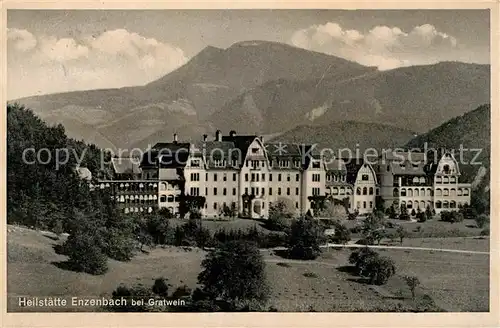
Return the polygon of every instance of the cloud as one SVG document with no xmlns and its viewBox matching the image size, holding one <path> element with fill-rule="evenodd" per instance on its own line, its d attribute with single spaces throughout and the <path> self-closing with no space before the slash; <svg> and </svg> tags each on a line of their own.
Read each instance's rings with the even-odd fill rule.
<svg viewBox="0 0 500 328">
<path fill-rule="evenodd" d="M 37 94 L 101 88 L 112 88 L 128 86 L 142 85 L 167 74 L 185 63 L 188 59 L 181 48 L 122 29 L 110 30 L 96 36 L 84 35 L 74 38 L 60 38 L 44 35 L 36 36 L 26 30 L 8 29 L 8 98 L 10 99 Z"/>
<path fill-rule="evenodd" d="M 365 33 L 352 29 L 345 29 L 335 22 L 329 22 L 323 25 L 313 25 L 307 28 L 296 31 L 290 41 L 295 46 L 307 49 L 326 53 L 354 61 L 367 66 L 375 66 L 382 70 L 391 69 L 403 66 L 430 64 L 443 60 L 453 60 L 460 55 L 460 46 L 456 38 L 445 33 L 438 31 L 433 25 L 427 24 L 416 26 L 410 31 L 406 32 L 397 27 L 377 26 Z"/>
<path fill-rule="evenodd" d="M 37 46 L 37 41 L 33 34 L 26 30 L 14 28 L 7 28 L 7 34 L 8 42 L 13 44 L 12 45 L 15 49 L 22 52 L 29 51 Z"/>
</svg>

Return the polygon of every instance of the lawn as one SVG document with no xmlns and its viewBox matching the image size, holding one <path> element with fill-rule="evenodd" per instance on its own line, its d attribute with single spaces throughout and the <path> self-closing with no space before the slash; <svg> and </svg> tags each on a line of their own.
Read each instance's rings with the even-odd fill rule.
<svg viewBox="0 0 500 328">
<path fill-rule="evenodd" d="M 408 290 L 400 275 L 410 274 L 418 276 L 422 283 L 418 291 L 418 299 L 431 298 L 435 304 L 432 308 L 450 311 L 484 311 L 488 309 L 488 278 L 489 256 L 423 251 L 379 250 L 382 255 L 390 256 L 396 263 L 399 273 L 384 286 L 372 286 L 359 282 L 357 277 L 350 274 L 346 266 L 350 250 L 327 250 L 315 261 L 294 261 L 281 258 L 269 251 L 263 251 L 268 279 L 272 289 L 269 305 L 281 311 L 369 311 L 393 309 L 397 304 L 412 305 Z M 51 262 L 63 261 L 67 257 L 55 254 L 52 248 L 55 241 L 38 232 L 22 228 L 13 228 L 9 225 L 7 278 L 9 302 L 9 311 L 20 311 L 16 305 L 18 296 L 92 296 L 109 295 L 121 282 L 130 285 L 141 283 L 150 286 L 154 279 L 162 276 L 168 278 L 172 290 L 185 283 L 191 288 L 195 287 L 200 264 L 206 254 L 200 250 L 187 251 L 173 247 L 153 249 L 149 255 L 141 254 L 126 263 L 109 260 L 109 270 L 105 275 L 97 276 L 62 270 Z M 453 242 L 463 240 L 467 247 L 484 247 L 486 241 L 470 239 L 459 238 Z M 75 310 L 96 311 L 95 307 Z M 425 246 L 432 241 L 421 241 Z M 460 249 L 463 245 L 454 244 Z M 45 309 L 49 311 L 62 309 Z"/>
</svg>

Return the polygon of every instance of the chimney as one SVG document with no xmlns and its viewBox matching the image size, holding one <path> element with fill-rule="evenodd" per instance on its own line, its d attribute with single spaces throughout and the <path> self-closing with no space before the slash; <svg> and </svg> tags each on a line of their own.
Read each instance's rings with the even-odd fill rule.
<svg viewBox="0 0 500 328">
<path fill-rule="evenodd" d="M 173 136 L 173 142 L 176 143 L 178 142 L 178 138 L 177 133 L 174 133 Z"/>
<path fill-rule="evenodd" d="M 203 134 L 203 141 L 206 142 L 207 140 L 208 135 L 207 134 Z"/>
<path fill-rule="evenodd" d="M 222 141 L 222 134 L 220 130 L 217 130 L 215 136 L 215 141 L 220 141 L 218 142 Z"/>
<path fill-rule="evenodd" d="M 263 144 L 264 142 L 264 137 L 263 136 L 259 136 L 259 140 L 260 139 Z"/>
<path fill-rule="evenodd" d="M 231 136 L 229 137 L 234 137 L 236 135 L 236 131 L 235 130 L 231 130 L 229 134 Z"/>
</svg>

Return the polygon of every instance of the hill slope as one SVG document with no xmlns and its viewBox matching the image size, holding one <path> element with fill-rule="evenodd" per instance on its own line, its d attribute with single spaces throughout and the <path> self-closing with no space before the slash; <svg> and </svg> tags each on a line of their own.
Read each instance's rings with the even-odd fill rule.
<svg viewBox="0 0 500 328">
<path fill-rule="evenodd" d="M 332 149 L 336 156 L 339 149 L 348 149 L 355 155 L 356 150 L 360 150 L 361 155 L 366 149 L 371 148 L 379 152 L 383 149 L 396 147 L 409 141 L 414 137 L 414 133 L 410 131 L 387 125 L 377 124 L 372 124 L 350 121 L 343 121 L 341 122 L 334 122 L 326 125 L 314 126 L 299 126 L 280 135 L 273 139 L 273 141 L 280 142 L 290 142 L 299 143 L 303 142 L 312 143 L 317 143 L 321 149 Z M 343 157 L 347 156 L 347 151 Z"/>
<path fill-rule="evenodd" d="M 490 117 L 491 111 L 489 104 L 480 106 L 474 110 L 463 115 L 452 119 L 425 134 L 416 137 L 406 144 L 406 147 L 423 149 L 426 142 L 429 148 L 443 148 L 455 150 L 455 157 L 460 162 L 460 148 L 464 148 L 463 155 L 463 163 L 460 163 L 462 173 L 466 181 L 474 181 L 479 170 L 481 170 L 486 173 L 486 180 L 489 180 L 490 156 L 490 149 L 491 145 L 490 134 Z M 485 172 L 481 167 L 486 168 Z"/>
<path fill-rule="evenodd" d="M 242 126 L 243 132 L 259 131 L 261 133 L 271 133 L 285 130 L 300 124 L 324 124 L 331 121 L 350 120 L 373 123 L 389 124 L 405 129 L 415 130 L 420 133 L 426 132 L 430 129 L 438 126 L 447 120 L 471 110 L 483 103 L 490 102 L 490 66 L 447 62 L 434 65 L 399 68 L 394 70 L 369 72 L 354 77 L 344 76 L 340 79 L 336 78 L 328 78 L 301 81 L 283 80 L 272 81 L 244 93 L 213 115 L 210 120 L 216 122 L 222 122 L 221 126 Z"/>
<path fill-rule="evenodd" d="M 235 130 L 239 133 L 274 134 L 289 130 L 299 125 L 326 124 L 333 121 L 354 121 L 389 124 L 405 129 L 424 132 L 489 100 L 490 67 L 486 65 L 448 63 L 404 68 L 381 72 L 343 59 L 274 42 L 248 41 L 237 43 L 226 49 L 207 47 L 183 66 L 161 78 L 144 86 L 63 93 L 19 99 L 18 102 L 33 109 L 37 115 L 50 124 L 61 123 L 66 127 L 68 136 L 93 142 L 104 148 L 121 148 L 144 147 L 159 140 L 170 140 L 174 131 L 183 139 L 199 138 L 204 133 L 212 134 L 216 129 Z"/>
</svg>

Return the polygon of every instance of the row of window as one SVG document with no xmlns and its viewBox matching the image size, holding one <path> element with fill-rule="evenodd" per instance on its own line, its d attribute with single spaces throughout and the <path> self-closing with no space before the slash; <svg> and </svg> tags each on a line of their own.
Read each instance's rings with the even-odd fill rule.
<svg viewBox="0 0 500 328">
<path fill-rule="evenodd" d="M 244 191 L 245 194 L 250 195 L 259 195 L 265 196 L 265 188 L 261 188 L 253 187 L 249 188 L 247 187 Z M 192 196 L 200 196 L 199 187 L 191 187 L 189 194 Z M 320 188 L 312 188 L 312 195 L 316 196 L 321 194 Z M 213 196 L 217 196 L 219 191 L 217 187 L 213 187 Z M 277 195 L 282 195 L 282 188 L 278 186 L 277 191 Z M 225 196 L 227 195 L 227 188 L 222 188 L 222 195 Z M 291 189 L 289 186 L 286 190 L 286 195 L 291 195 Z M 297 186 L 295 189 L 295 195 L 299 196 L 300 190 Z M 236 188 L 232 188 L 232 196 L 236 196 L 237 192 Z M 270 187 L 268 194 L 272 196 L 273 194 L 273 188 Z M 208 188 L 205 188 L 205 195 L 208 196 L 209 192 Z"/>
<path fill-rule="evenodd" d="M 372 187 L 368 187 L 370 188 L 365 187 L 361 188 L 362 187 L 357 187 L 356 191 L 356 195 L 374 195 L 374 188 Z M 378 190 L 377 191 L 378 193 Z"/>
<path fill-rule="evenodd" d="M 340 187 L 341 188 L 335 187 L 331 187 L 330 190 L 332 195 L 350 195 L 352 194 L 352 190 L 350 188 Z"/>
<path fill-rule="evenodd" d="M 400 195 L 399 194 L 398 188 L 394 188 L 393 192 L 393 196 L 397 197 L 400 196 L 405 197 L 434 196 L 434 191 L 430 188 L 425 189 L 423 188 L 417 189 L 419 188 L 411 189 L 401 188 Z M 438 188 L 437 187 L 435 195 L 438 196 L 469 196 L 469 188 L 460 188 L 456 189 L 454 188 L 450 189 L 446 188 L 442 189 Z"/>
<path fill-rule="evenodd" d="M 426 207 L 426 202 L 422 201 L 414 201 L 416 202 L 408 201 L 409 202 L 402 201 L 400 205 L 409 209 L 415 208 L 416 209 L 420 208 L 423 212 L 426 208 L 428 206 L 432 208 L 433 203 L 429 201 L 428 201 Z M 462 202 L 450 201 L 436 201 L 435 204 L 435 208 L 439 209 L 444 208 L 457 208 L 463 205 L 467 205 L 467 202 L 461 203 Z"/>
<path fill-rule="evenodd" d="M 226 202 L 223 202 L 221 206 L 218 202 L 214 202 L 212 206 L 212 207 L 214 210 L 226 208 L 224 207 L 228 206 L 227 204 Z M 234 207 L 236 207 L 236 203 L 235 202 L 231 202 L 231 203 L 229 206 Z M 299 202 L 295 202 L 295 208 L 298 209 L 299 207 Z M 265 202 L 261 202 L 262 209 L 265 209 Z M 207 209 L 208 209 L 208 205 L 206 202 L 204 208 Z M 269 202 L 269 207 L 273 206 L 272 205 L 272 202 Z"/>
<path fill-rule="evenodd" d="M 345 182 L 346 180 L 346 176 L 344 175 L 340 176 L 332 174 L 326 174 L 326 181 L 331 182 Z"/>
<path fill-rule="evenodd" d="M 363 205 L 363 209 L 366 209 L 367 207 L 367 202 L 365 201 L 363 201 L 362 204 Z M 368 208 L 371 209 L 373 208 L 373 203 L 371 200 L 368 204 L 369 206 Z M 361 207 L 360 208 L 361 202 L 359 201 L 357 201 L 357 208 L 360 209 Z"/>
<path fill-rule="evenodd" d="M 445 184 L 452 183 L 456 183 L 457 181 L 456 177 L 454 176 L 449 176 L 451 177 L 446 176 L 442 177 L 440 176 L 436 176 L 436 183 L 441 183 Z"/>
<path fill-rule="evenodd" d="M 170 195 L 166 196 L 167 195 L 161 195 L 160 198 L 160 202 L 170 202 L 168 203 L 172 202 L 176 202 L 177 200 L 177 199 L 174 195 Z"/>
</svg>

